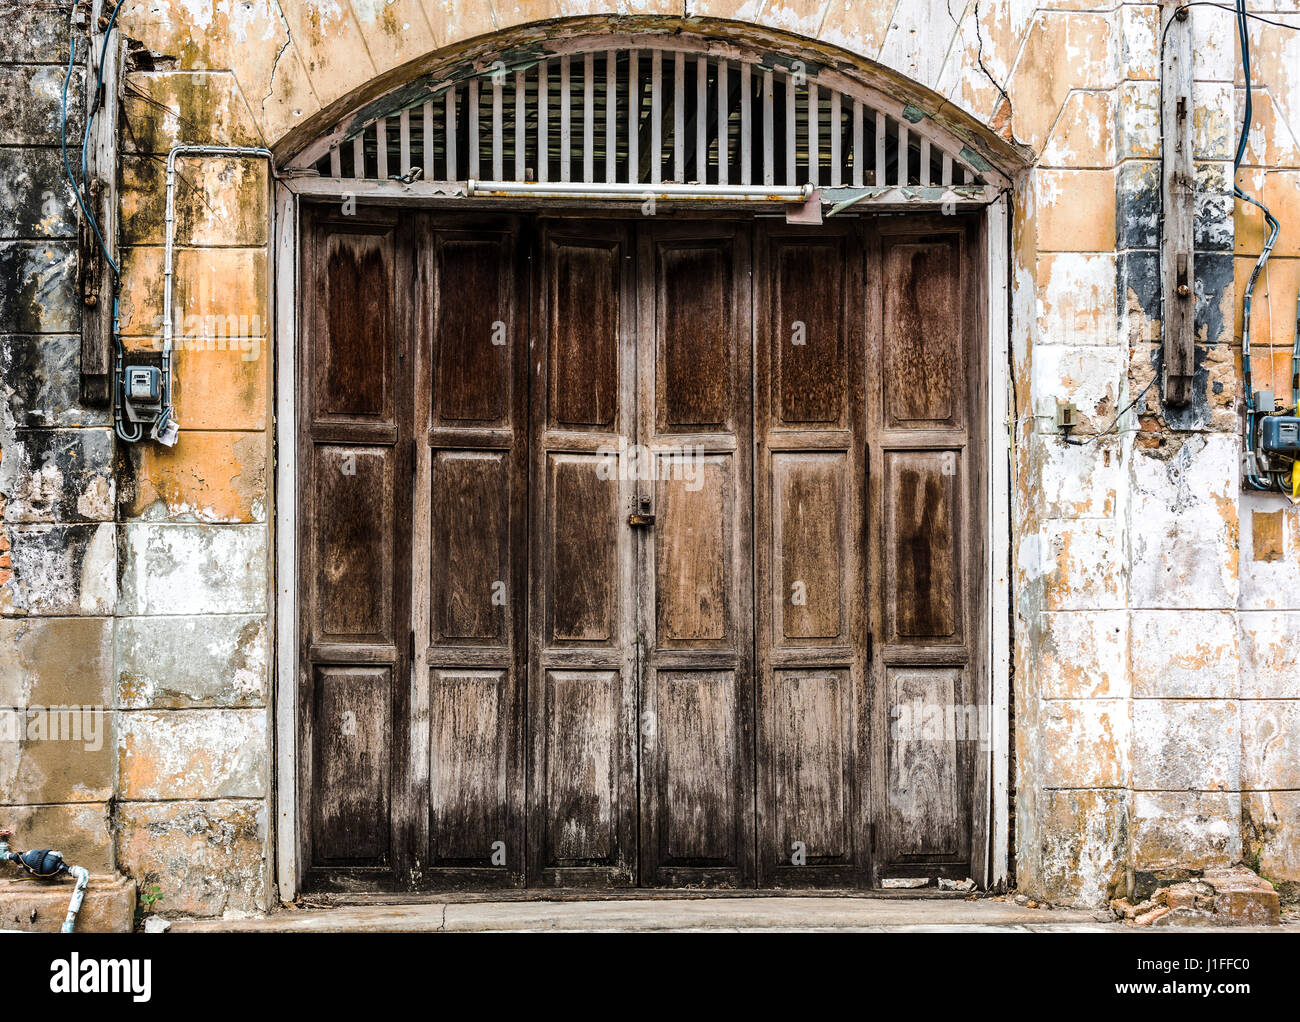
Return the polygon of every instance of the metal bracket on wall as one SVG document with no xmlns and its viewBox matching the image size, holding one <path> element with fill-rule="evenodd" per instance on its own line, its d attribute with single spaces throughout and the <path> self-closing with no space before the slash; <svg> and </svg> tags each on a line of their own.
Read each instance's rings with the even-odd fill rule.
<svg viewBox="0 0 1300 1022">
<path fill-rule="evenodd" d="M 1195 181 L 1192 121 L 1192 29 L 1188 9 L 1166 6 L 1161 77 L 1162 181 L 1161 261 L 1163 365 L 1165 402 L 1172 405 L 1185 405 L 1192 401 L 1195 369 L 1195 317 L 1196 303 L 1194 283 Z"/>
</svg>

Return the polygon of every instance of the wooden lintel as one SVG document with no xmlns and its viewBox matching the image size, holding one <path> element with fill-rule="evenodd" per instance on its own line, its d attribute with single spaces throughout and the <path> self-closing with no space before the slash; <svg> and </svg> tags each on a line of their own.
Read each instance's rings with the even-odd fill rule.
<svg viewBox="0 0 1300 1022">
<path fill-rule="evenodd" d="M 1195 204 L 1195 171 L 1193 147 L 1193 99 L 1192 26 L 1187 7 L 1165 6 L 1166 33 L 1161 74 L 1162 146 L 1162 195 L 1163 225 L 1161 238 L 1162 324 L 1165 402 L 1181 406 L 1192 402 L 1195 367 L 1195 313 L 1196 305 L 1194 259 Z"/>
</svg>

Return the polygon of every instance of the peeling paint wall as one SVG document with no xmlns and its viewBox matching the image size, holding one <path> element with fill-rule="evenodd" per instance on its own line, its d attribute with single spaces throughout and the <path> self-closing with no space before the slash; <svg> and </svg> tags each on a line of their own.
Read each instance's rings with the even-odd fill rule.
<svg viewBox="0 0 1300 1022">
<path fill-rule="evenodd" d="M 969 132 L 974 122 L 1031 153 L 1033 166 L 1015 180 L 1012 251 L 1015 867 L 1020 887 L 1047 900 L 1094 904 L 1124 890 L 1137 872 L 1245 860 L 1279 883 L 1300 884 L 1300 652 L 1300 513 L 1279 498 L 1240 495 L 1240 291 L 1263 236 L 1260 217 L 1231 200 L 1232 155 L 1243 92 L 1231 14 L 1195 7 L 1197 398 L 1188 409 L 1164 409 L 1154 387 L 1111 434 L 1084 448 L 1063 445 L 1052 426 L 1057 398 L 1078 405 L 1083 437 L 1102 428 L 1160 372 L 1158 4 L 1051 0 L 621 0 L 424 0 L 126 0 L 120 24 L 134 45 L 122 117 L 123 332 L 130 350 L 153 350 L 161 317 L 163 157 L 176 142 L 268 145 L 287 155 L 348 111 L 474 38 L 552 19 L 764 36 L 765 44 L 846 58 L 945 124 Z M 0 47 L 0 90 L 27 97 L 0 127 L 0 344 L 6 400 L 0 410 L 0 607 L 2 699 L 103 699 L 112 707 L 112 756 L 59 765 L 26 748 L 0 761 L 0 797 L 21 824 L 75 834 L 88 859 L 159 879 L 169 912 L 258 912 L 271 904 L 270 529 L 271 339 L 268 182 L 263 166 L 219 159 L 184 163 L 178 197 L 177 303 L 185 333 L 177 363 L 178 447 L 115 449 L 103 414 L 76 403 L 79 311 L 73 300 L 75 216 L 58 170 L 56 105 L 66 51 L 66 5 L 42 5 Z M 1285 224 L 1276 255 L 1256 294 L 1254 334 L 1277 345 L 1276 378 L 1287 379 L 1300 263 L 1300 32 L 1255 24 L 1256 122 L 1240 183 L 1269 203 Z M 1271 0 L 1278 17 L 1300 25 L 1300 0 Z"/>
</svg>

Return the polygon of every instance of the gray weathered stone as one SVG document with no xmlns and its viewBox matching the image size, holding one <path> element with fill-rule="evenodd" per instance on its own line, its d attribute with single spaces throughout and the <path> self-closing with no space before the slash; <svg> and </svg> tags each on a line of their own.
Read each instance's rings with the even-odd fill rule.
<svg viewBox="0 0 1300 1022">
<path fill-rule="evenodd" d="M 266 617 L 257 615 L 198 615 L 194 616 L 121 618 L 117 621 L 114 641 L 119 706 L 131 709 L 214 707 L 223 706 L 252 707 L 266 704 L 269 664 Z"/>
<path fill-rule="evenodd" d="M 115 485 L 113 471 L 113 437 L 108 429 L 80 429 L 76 430 L 30 430 L 8 444 L 0 435 L 0 493 L 6 496 L 2 519 L 8 522 L 98 522 L 114 520 Z"/>
<path fill-rule="evenodd" d="M 99 615 L 112 614 L 116 600 L 117 556 L 114 527 L 110 522 L 96 525 L 11 525 L 7 530 L 11 545 L 12 576 L 0 585 L 0 615 Z"/>
</svg>

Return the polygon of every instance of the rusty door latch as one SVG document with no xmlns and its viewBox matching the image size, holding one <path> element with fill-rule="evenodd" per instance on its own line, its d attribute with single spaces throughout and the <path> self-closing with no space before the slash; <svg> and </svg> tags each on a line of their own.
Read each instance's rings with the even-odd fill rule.
<svg viewBox="0 0 1300 1022">
<path fill-rule="evenodd" d="M 639 499 L 639 511 L 629 515 L 627 521 L 628 525 L 635 528 L 649 528 L 655 524 L 655 515 L 650 512 L 652 506 L 650 497 L 644 496 Z"/>
</svg>

